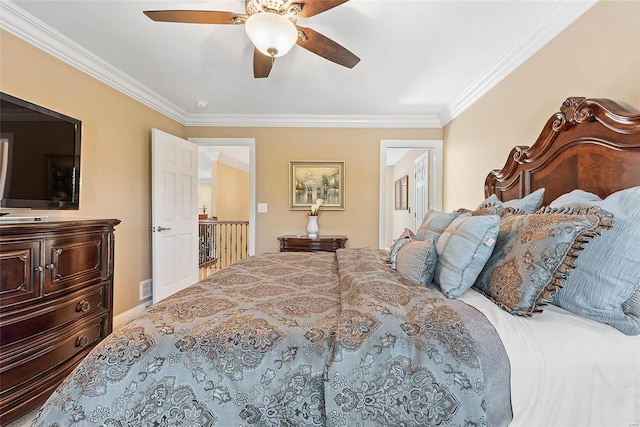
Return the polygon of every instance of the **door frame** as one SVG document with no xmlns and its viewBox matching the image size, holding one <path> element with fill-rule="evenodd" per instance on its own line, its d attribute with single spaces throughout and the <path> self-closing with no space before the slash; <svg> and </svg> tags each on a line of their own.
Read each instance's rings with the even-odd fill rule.
<svg viewBox="0 0 640 427">
<path fill-rule="evenodd" d="M 435 210 L 442 211 L 443 187 L 442 179 L 443 173 L 443 140 L 394 140 L 384 139 L 380 141 L 380 155 L 379 208 L 379 247 L 383 248 L 387 247 L 386 240 L 387 218 L 387 209 L 389 197 L 387 189 L 387 148 L 423 148 L 430 151 L 430 156 L 429 164 L 430 168 L 429 185 L 429 206 Z"/>
<path fill-rule="evenodd" d="M 187 140 L 199 146 L 245 146 L 249 147 L 249 231 L 249 255 L 255 255 L 256 237 L 256 170 L 255 147 L 255 138 L 188 138 Z"/>
</svg>

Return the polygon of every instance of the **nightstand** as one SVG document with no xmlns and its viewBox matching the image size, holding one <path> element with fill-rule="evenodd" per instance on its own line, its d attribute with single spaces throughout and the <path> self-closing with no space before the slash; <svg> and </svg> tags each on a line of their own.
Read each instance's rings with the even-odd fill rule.
<svg viewBox="0 0 640 427">
<path fill-rule="evenodd" d="M 337 249 L 344 248 L 348 238 L 343 235 L 320 235 L 314 239 L 306 235 L 285 235 L 277 238 L 280 242 L 280 252 L 309 252 L 322 251 L 335 252 Z"/>
</svg>

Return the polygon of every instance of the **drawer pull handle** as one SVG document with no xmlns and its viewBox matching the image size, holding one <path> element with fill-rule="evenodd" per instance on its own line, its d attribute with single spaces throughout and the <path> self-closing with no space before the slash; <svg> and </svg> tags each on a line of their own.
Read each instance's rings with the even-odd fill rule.
<svg viewBox="0 0 640 427">
<path fill-rule="evenodd" d="M 89 311 L 91 308 L 91 307 L 90 303 L 84 300 L 82 300 L 82 301 L 78 303 L 77 310 L 75 311 L 81 311 L 85 313 Z"/>
<path fill-rule="evenodd" d="M 87 346 L 89 342 L 89 338 L 86 336 L 82 335 L 76 338 L 76 347 L 83 347 Z"/>
</svg>

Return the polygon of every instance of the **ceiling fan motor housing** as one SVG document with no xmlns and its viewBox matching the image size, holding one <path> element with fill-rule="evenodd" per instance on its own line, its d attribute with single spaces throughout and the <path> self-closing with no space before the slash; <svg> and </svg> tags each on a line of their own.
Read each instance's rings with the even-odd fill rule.
<svg viewBox="0 0 640 427">
<path fill-rule="evenodd" d="M 296 3 L 292 3 L 291 1 L 279 0 L 246 0 L 245 7 L 247 16 L 251 16 L 257 13 L 270 12 L 283 16 L 289 20 L 295 25 L 297 20 L 297 15 L 301 10 L 300 5 Z"/>
</svg>

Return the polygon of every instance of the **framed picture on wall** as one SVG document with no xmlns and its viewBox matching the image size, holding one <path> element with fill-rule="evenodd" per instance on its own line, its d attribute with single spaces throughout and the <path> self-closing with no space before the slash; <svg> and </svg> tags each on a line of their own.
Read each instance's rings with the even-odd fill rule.
<svg viewBox="0 0 640 427">
<path fill-rule="evenodd" d="M 408 210 L 408 175 L 405 176 L 395 181 L 394 186 L 395 199 L 394 210 Z"/>
<path fill-rule="evenodd" d="M 317 199 L 324 199 L 322 210 L 345 210 L 345 161 L 290 161 L 289 188 L 289 210 L 307 210 L 314 204 Z"/>
</svg>

